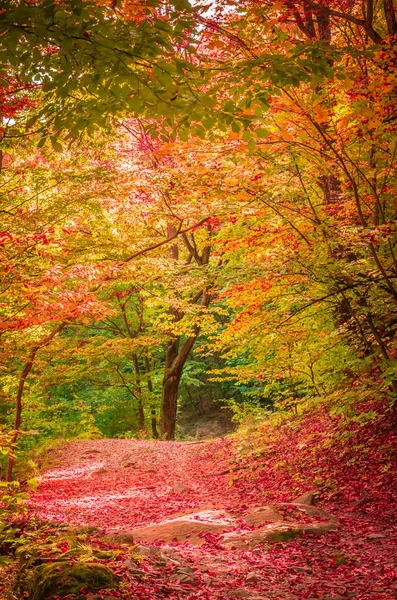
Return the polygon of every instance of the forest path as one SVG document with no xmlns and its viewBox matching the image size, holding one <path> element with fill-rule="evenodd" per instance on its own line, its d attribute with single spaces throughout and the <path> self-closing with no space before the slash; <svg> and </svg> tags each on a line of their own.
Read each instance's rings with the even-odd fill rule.
<svg viewBox="0 0 397 600">
<path fill-rule="evenodd" d="M 196 442 L 164 442 L 111 439 L 73 442 L 66 445 L 57 461 L 60 465 L 44 473 L 37 493 L 31 497 L 30 508 L 37 518 L 49 521 L 59 521 L 97 526 L 105 530 L 126 529 L 159 521 L 171 515 L 200 508 L 226 508 L 230 503 L 230 491 L 227 487 L 224 474 L 220 474 L 224 469 L 224 465 L 218 465 L 210 450 L 211 444 Z"/>
<path fill-rule="evenodd" d="M 124 546 L 115 564 L 125 583 L 124 594 L 104 592 L 106 598 L 151 599 L 221 600 L 227 598 L 246 598 L 253 600 L 395 600 L 397 596 L 397 574 L 394 567 L 397 556 L 397 528 L 360 511 L 343 514 L 340 506 L 334 504 L 332 508 L 340 522 L 338 532 L 325 535 L 307 535 L 283 542 L 267 543 L 250 548 L 222 548 L 216 535 L 206 535 L 202 545 L 198 547 L 187 542 L 147 545 L 148 555 L 136 575 L 136 565 L 130 570 L 130 547 Z M 255 486 L 255 495 L 248 496 L 232 482 L 244 472 L 228 473 L 231 456 L 229 443 L 225 440 L 210 443 L 137 441 L 108 439 L 68 443 L 54 460 L 58 464 L 44 473 L 37 492 L 29 497 L 30 514 L 40 520 L 67 522 L 73 525 L 93 525 L 106 532 L 113 530 L 127 530 L 163 521 L 174 516 L 211 508 L 239 512 L 263 502 L 263 486 Z M 269 478 L 274 465 L 264 468 L 262 482 Z"/>
</svg>

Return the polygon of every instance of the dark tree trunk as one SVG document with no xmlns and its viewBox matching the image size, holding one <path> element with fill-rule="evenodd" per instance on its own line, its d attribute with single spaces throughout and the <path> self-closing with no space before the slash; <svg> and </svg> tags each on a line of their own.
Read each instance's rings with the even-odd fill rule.
<svg viewBox="0 0 397 600">
<path fill-rule="evenodd" d="M 135 352 L 133 355 L 133 359 L 135 374 L 136 382 L 135 389 L 136 387 L 137 405 L 137 412 L 139 427 L 140 431 L 145 431 L 145 419 L 142 395 L 141 379 L 140 368 L 138 357 Z"/>
<path fill-rule="evenodd" d="M 161 438 L 168 440 L 175 440 L 175 435 L 177 406 L 180 378 L 176 375 L 172 374 L 165 378 L 163 382 L 162 395 L 162 407 L 161 430 Z"/>
<path fill-rule="evenodd" d="M 15 401 L 15 408 L 14 431 L 11 440 L 11 451 L 9 455 L 6 473 L 6 482 L 12 482 L 13 469 L 15 460 L 15 446 L 20 433 L 20 429 L 22 421 L 22 399 L 26 380 L 32 368 L 38 351 L 49 343 L 66 325 L 66 323 L 62 323 L 61 325 L 34 347 L 31 352 L 20 376 Z"/>
<path fill-rule="evenodd" d="M 147 381 L 147 386 L 150 397 L 151 424 L 152 435 L 155 439 L 159 439 L 159 435 L 157 427 L 157 423 L 156 410 L 155 405 L 153 401 L 153 387 L 152 380 L 150 374 L 151 369 L 150 360 L 148 354 L 145 354 L 145 366 Z"/>
<path fill-rule="evenodd" d="M 384 10 L 386 22 L 387 23 L 388 33 L 392 37 L 397 35 L 397 23 L 395 9 L 394 5 L 393 0 L 383 0 Z"/>
<path fill-rule="evenodd" d="M 319 179 L 319 184 L 323 192 L 323 203 L 325 206 L 332 205 L 340 203 L 343 199 L 343 195 L 340 182 L 334 175 L 327 174 L 329 175 L 322 175 Z"/>
<path fill-rule="evenodd" d="M 14 452 L 16 443 L 19 436 L 19 432 L 22 421 L 22 397 L 26 379 L 32 369 L 34 360 L 38 349 L 36 347 L 30 355 L 28 360 L 24 367 L 20 377 L 15 403 L 15 409 L 14 432 L 11 441 L 11 451 L 8 460 L 6 475 L 6 481 L 11 483 L 15 457 Z"/>
<path fill-rule="evenodd" d="M 161 416 L 161 438 L 171 440 L 175 438 L 176 415 L 177 411 L 177 403 L 180 381 L 186 361 L 194 345 L 196 339 L 199 333 L 199 328 L 195 327 L 193 335 L 185 340 L 181 348 L 179 350 L 179 338 L 172 340 L 167 346 L 165 366 L 165 373 L 163 381 L 162 393 Z"/>
<path fill-rule="evenodd" d="M 190 335 L 182 342 L 180 336 L 171 337 L 166 346 L 164 376 L 162 386 L 161 416 L 160 423 L 160 434 L 162 439 L 173 440 L 175 436 L 177 405 L 179 386 L 185 363 L 193 347 L 200 330 L 200 326 L 194 325 Z M 187 265 L 193 257 L 199 267 L 204 267 L 209 264 L 211 244 L 205 245 L 200 255 L 193 234 L 190 239 L 185 235 L 181 236 L 189 254 Z M 207 308 L 211 300 L 210 291 L 206 288 L 199 291 L 191 300 L 191 305 L 199 304 L 202 308 Z M 179 260 L 179 250 L 176 244 L 169 247 L 169 257 L 175 261 Z M 183 318 L 184 314 L 175 309 L 171 308 L 170 312 L 176 323 Z M 172 240 L 177 229 L 170 223 L 167 229 L 167 237 Z M 210 225 L 207 232 L 211 233 Z"/>
<path fill-rule="evenodd" d="M 171 340 L 167 343 L 165 355 L 165 368 L 162 386 L 161 415 L 160 430 L 160 434 L 163 439 L 173 440 L 175 437 L 176 415 L 177 411 L 177 403 L 180 379 L 184 365 L 180 366 L 178 358 L 180 354 L 179 350 L 180 338 L 178 337 Z"/>
</svg>

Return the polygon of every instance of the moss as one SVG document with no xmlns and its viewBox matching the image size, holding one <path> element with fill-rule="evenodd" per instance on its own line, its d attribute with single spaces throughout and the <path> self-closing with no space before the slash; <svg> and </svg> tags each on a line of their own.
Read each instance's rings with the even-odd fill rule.
<svg viewBox="0 0 397 600">
<path fill-rule="evenodd" d="M 52 542 L 45 542 L 41 544 L 26 543 L 22 545 L 16 550 L 15 555 L 19 562 L 20 568 L 29 568 L 37 564 L 49 561 L 57 558 L 61 553 Z"/>
<path fill-rule="evenodd" d="M 95 551 L 94 554 L 95 559 L 104 560 L 109 559 L 113 559 L 117 556 L 119 552 L 117 551 L 105 551 L 101 550 L 99 551 Z"/>
<path fill-rule="evenodd" d="M 117 586 L 118 582 L 117 576 L 108 568 L 101 564 L 89 563 L 76 563 L 73 565 L 61 562 L 55 562 L 50 564 L 43 564 L 38 566 L 33 570 L 32 575 L 27 582 L 28 586 L 23 591 L 29 600 L 46 600 L 50 598 L 54 595 L 61 596 L 73 595 L 77 598 L 81 597 L 85 598 L 87 592 L 105 588 L 113 588 Z M 79 592 L 84 589 L 83 595 Z"/>
<path fill-rule="evenodd" d="M 95 533 L 101 534 L 102 533 L 101 529 L 98 528 L 94 526 L 87 525 L 76 528 L 75 526 L 72 530 L 69 527 L 69 532 L 72 534 L 79 536 L 79 535 L 83 535 Z"/>
<path fill-rule="evenodd" d="M 292 529 L 287 529 L 275 531 L 266 536 L 267 541 L 276 542 L 286 542 L 292 540 L 297 537 L 303 534 L 303 529 L 297 528 Z"/>
</svg>

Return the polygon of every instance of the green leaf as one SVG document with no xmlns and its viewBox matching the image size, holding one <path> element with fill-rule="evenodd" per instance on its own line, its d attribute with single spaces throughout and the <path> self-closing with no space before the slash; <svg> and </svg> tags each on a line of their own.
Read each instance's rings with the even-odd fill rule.
<svg viewBox="0 0 397 600">
<path fill-rule="evenodd" d="M 255 130 L 256 135 L 261 138 L 265 138 L 267 137 L 272 133 L 268 130 L 263 128 L 259 128 Z"/>
<path fill-rule="evenodd" d="M 224 111 L 228 113 L 232 113 L 233 114 L 235 110 L 235 105 L 232 101 L 228 100 L 224 105 Z"/>
<path fill-rule="evenodd" d="M 39 117 L 38 115 L 34 115 L 34 116 L 27 120 L 25 125 L 26 129 L 28 129 L 34 125 Z"/>
<path fill-rule="evenodd" d="M 200 126 L 199 126 L 195 128 L 194 131 L 197 136 L 202 139 L 205 139 L 206 135 L 206 132 L 204 128 Z"/>
<path fill-rule="evenodd" d="M 255 140 L 251 138 L 248 143 L 248 148 L 250 152 L 253 152 L 256 148 L 256 144 Z"/>
<path fill-rule="evenodd" d="M 27 480 L 27 484 L 30 489 L 34 492 L 36 492 L 38 488 L 38 482 L 36 478 L 31 478 Z"/>
<path fill-rule="evenodd" d="M 56 137 L 52 136 L 50 138 L 51 144 L 55 151 L 60 152 L 62 152 L 63 149 L 61 144 L 59 142 Z"/>
</svg>

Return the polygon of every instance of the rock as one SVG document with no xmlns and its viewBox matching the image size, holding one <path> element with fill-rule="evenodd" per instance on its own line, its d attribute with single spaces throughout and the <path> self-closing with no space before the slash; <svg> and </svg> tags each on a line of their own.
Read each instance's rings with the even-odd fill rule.
<svg viewBox="0 0 397 600">
<path fill-rule="evenodd" d="M 144 543 L 150 544 L 155 541 L 172 542 L 173 540 L 182 541 L 188 541 L 195 545 L 202 545 L 205 541 L 205 533 L 210 532 L 216 532 L 221 533 L 235 527 L 234 519 L 224 511 L 220 510 L 207 510 L 180 516 L 173 519 L 166 520 L 158 524 L 134 529 L 128 532 L 120 531 L 112 535 L 111 541 L 123 541 L 130 544 L 129 539 Z"/>
<path fill-rule="evenodd" d="M 274 507 L 270 506 L 262 506 L 264 507 L 254 508 L 250 509 L 244 519 L 249 526 L 256 526 L 264 524 L 271 522 L 277 522 L 283 520 L 282 516 L 277 511 Z"/>
<path fill-rule="evenodd" d="M 133 560 L 129 559 L 122 563 L 128 570 L 130 574 L 136 577 L 147 577 L 148 573 L 142 570 L 138 569 L 136 564 Z"/>
<path fill-rule="evenodd" d="M 169 577 L 171 581 L 179 581 L 180 583 L 193 586 L 198 584 L 198 581 L 192 568 L 187 566 L 185 567 L 177 566 L 171 573 Z"/>
<path fill-rule="evenodd" d="M 223 534 L 220 543 L 227 549 L 233 549 L 250 548 L 264 542 L 286 542 L 304 534 L 324 534 L 338 530 L 337 529 L 338 522 L 336 518 L 319 508 L 305 504 L 281 503 L 273 506 L 267 506 L 251 509 L 245 518 L 247 525 L 251 523 L 257 526 L 263 524 L 264 526 L 247 533 L 240 533 L 232 532 Z M 302 514 L 303 520 L 294 520 L 290 517 L 286 518 L 279 513 L 292 508 Z M 292 511 L 291 515 L 294 516 Z"/>
<path fill-rule="evenodd" d="M 317 491 L 316 490 L 312 490 L 305 493 L 301 495 L 292 502 L 294 504 L 314 505 L 317 493 Z"/>
<path fill-rule="evenodd" d="M 168 519 L 156 524 L 125 531 L 115 531 L 108 535 L 107 539 L 112 542 L 133 544 L 139 542 L 143 544 L 151 544 L 156 541 L 160 541 L 168 543 L 176 540 L 180 542 L 187 541 L 194 545 L 203 545 L 206 533 L 214 533 L 219 535 L 219 541 L 226 549 L 252 547 L 264 541 L 282 542 L 287 541 L 305 533 L 320 534 L 336 531 L 338 522 L 333 516 L 319 508 L 305 504 L 281 503 L 273 506 L 267 505 L 250 509 L 246 515 L 237 520 L 236 516 L 223 510 L 204 510 L 193 513 L 184 514 L 172 519 Z M 238 531 L 242 520 L 248 525 L 258 527 L 253 531 Z"/>
<path fill-rule="evenodd" d="M 128 461 L 123 461 L 121 464 L 122 467 L 125 468 L 138 468 L 135 464 L 135 463 Z"/>
<path fill-rule="evenodd" d="M 92 475 L 101 475 L 107 473 L 107 470 L 103 467 L 97 469 L 92 472 Z"/>
<path fill-rule="evenodd" d="M 114 573 L 108 568 L 103 565 L 92 563 L 76 563 L 71 566 L 67 563 L 58 561 L 52 563 L 42 564 L 34 568 L 27 578 L 20 587 L 23 597 L 32 600 L 45 600 L 52 597 L 55 593 L 59 596 L 65 596 L 74 594 L 78 595 L 82 587 L 88 592 L 105 588 L 115 588 L 118 584 L 118 579 Z"/>
<path fill-rule="evenodd" d="M 101 534 L 102 532 L 100 528 L 94 526 L 88 525 L 83 525 L 85 526 L 77 527 L 67 527 L 65 531 L 70 535 L 74 536 L 83 535 L 94 533 Z"/>
<path fill-rule="evenodd" d="M 134 544 L 134 536 L 132 531 L 126 530 L 116 530 L 118 531 L 111 532 L 105 536 L 105 540 L 106 540 L 112 543 L 119 543 Z"/>
<path fill-rule="evenodd" d="M 158 546 L 148 545 L 142 545 L 138 544 L 132 550 L 134 554 L 136 554 L 151 557 L 160 556 L 161 554 L 161 550 Z"/>
<path fill-rule="evenodd" d="M 246 584 L 255 584 L 259 582 L 260 578 L 255 572 L 251 572 L 253 573 L 248 573 L 245 580 Z"/>
<path fill-rule="evenodd" d="M 16 550 L 15 555 L 18 560 L 18 562 L 20 569 L 20 574 L 23 579 L 24 571 L 39 564 L 49 562 L 60 557 L 62 554 L 61 550 L 56 545 L 54 541 L 48 541 L 50 542 L 39 544 L 25 544 L 21 546 Z"/>
</svg>

